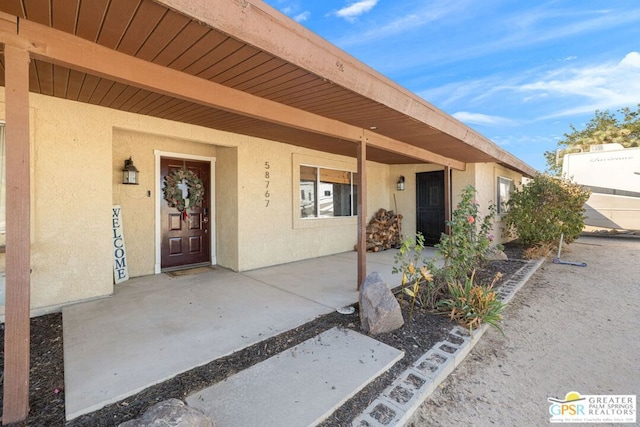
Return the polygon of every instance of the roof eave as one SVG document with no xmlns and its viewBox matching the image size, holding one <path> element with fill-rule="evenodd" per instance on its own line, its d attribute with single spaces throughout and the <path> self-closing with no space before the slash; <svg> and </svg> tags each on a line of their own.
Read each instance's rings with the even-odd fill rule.
<svg viewBox="0 0 640 427">
<path fill-rule="evenodd" d="M 217 0 L 225 3 L 223 7 L 212 7 L 212 0 L 153 0 L 156 2 L 214 28 L 332 82 L 382 104 L 425 124 L 489 155 L 499 163 L 528 176 L 533 176 L 536 172 L 533 168 L 499 147 L 493 142 L 479 133 L 383 75 L 263 2 L 254 0 L 233 1 Z"/>
</svg>

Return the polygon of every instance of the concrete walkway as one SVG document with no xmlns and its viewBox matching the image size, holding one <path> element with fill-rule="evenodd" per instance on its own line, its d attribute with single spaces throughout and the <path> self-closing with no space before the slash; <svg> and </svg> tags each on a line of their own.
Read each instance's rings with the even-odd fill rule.
<svg viewBox="0 0 640 427">
<path fill-rule="evenodd" d="M 117 286 L 114 297 L 68 306 L 63 309 L 66 414 L 69 419 L 91 412 L 186 371 L 301 325 L 341 307 L 357 302 L 356 281 L 356 252 L 341 254 L 251 271 L 241 274 L 218 268 L 214 271 L 189 276 L 173 277 L 163 274 L 136 278 Z M 380 273 L 390 285 L 399 283 L 400 278 L 392 275 L 394 250 L 367 255 L 367 271 Z"/>
<path fill-rule="evenodd" d="M 403 356 L 403 352 L 359 333 L 346 329 L 333 328 L 321 334 L 187 398 L 186 402 L 191 406 L 200 409 L 214 421 L 216 426 L 225 427 L 259 426 L 263 427 L 304 426 L 314 425 L 323 420 L 371 381 L 391 367 Z"/>
</svg>

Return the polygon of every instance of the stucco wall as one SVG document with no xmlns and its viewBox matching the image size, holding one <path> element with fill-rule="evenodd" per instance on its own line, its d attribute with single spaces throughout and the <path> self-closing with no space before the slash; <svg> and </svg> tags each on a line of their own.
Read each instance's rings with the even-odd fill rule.
<svg viewBox="0 0 640 427">
<path fill-rule="evenodd" d="M 475 164 L 476 172 L 476 178 L 478 193 L 478 199 L 483 215 L 486 215 L 489 204 L 497 205 L 497 198 L 498 186 L 497 182 L 499 177 L 507 178 L 512 180 L 516 186 L 520 186 L 522 179 L 521 175 L 497 164 L 492 163 Z M 492 233 L 495 238 L 494 243 L 502 243 L 511 239 L 510 237 L 505 237 L 503 231 L 504 225 L 501 214 L 496 216 Z"/>
<path fill-rule="evenodd" d="M 239 215 L 238 190 L 237 192 L 239 178 L 238 165 L 238 147 L 219 147 L 217 151 L 216 172 L 216 218 L 217 264 L 229 268 L 235 271 L 239 270 L 239 247 L 238 234 L 239 226 L 238 219 Z"/>
<path fill-rule="evenodd" d="M 467 164 L 465 170 L 463 171 L 454 170 L 452 173 L 452 180 L 451 184 L 452 198 L 452 209 L 455 209 L 456 205 L 460 202 L 460 195 L 462 191 L 466 186 L 471 185 L 477 188 L 476 175 L 476 164 Z"/>
<path fill-rule="evenodd" d="M 110 293 L 112 289 L 111 282 L 110 243 L 108 239 L 98 240 L 94 236 L 108 233 L 111 186 L 109 163 L 103 160 L 111 158 L 110 138 L 111 130 L 101 124 L 102 119 L 95 109 L 76 103 L 70 103 L 61 110 L 59 101 L 46 97 L 31 95 L 31 107 L 30 111 L 32 143 L 31 162 L 32 166 L 31 199 L 31 307 L 44 307 L 72 300 L 82 299 Z M 82 117 L 82 124 L 78 123 L 78 117 Z M 4 89 L 0 97 L 4 100 Z"/>
<path fill-rule="evenodd" d="M 488 208 L 490 204 L 497 204 L 497 182 L 498 176 L 512 179 L 516 185 L 521 185 L 522 175 L 495 163 L 478 163 L 476 164 L 467 164 L 464 171 L 453 170 L 451 182 L 452 192 L 452 210 L 460 201 L 460 195 L 465 186 L 472 185 L 478 190 L 476 199 L 479 203 L 481 216 L 488 214 Z M 442 166 L 434 165 L 392 165 L 389 169 L 390 176 L 389 181 L 395 184 L 389 189 L 392 204 L 394 193 L 397 205 L 397 211 L 403 215 L 403 236 L 414 236 L 416 232 L 416 173 L 442 170 Z M 505 241 L 502 230 L 503 224 L 501 216 L 496 215 L 492 232 L 494 236 L 494 243 L 500 243 Z M 396 191 L 395 183 L 401 175 L 405 177 L 405 191 Z"/>
<path fill-rule="evenodd" d="M 128 268 L 130 277 L 154 274 L 156 248 L 155 235 L 155 211 L 156 205 L 155 160 L 154 150 L 180 154 L 180 153 L 216 158 L 216 146 L 199 142 L 190 141 L 168 136 L 138 132 L 121 129 L 113 129 L 113 136 L 112 173 L 113 205 L 121 205 L 123 229 L 127 253 Z M 122 170 L 124 162 L 131 156 L 137 169 L 140 170 L 139 179 L 139 185 L 128 185 L 122 184 Z"/>
<path fill-rule="evenodd" d="M 302 158 L 306 164 L 355 171 L 356 164 L 354 159 L 314 151 L 272 141 L 246 137 L 230 142 L 220 134 L 208 144 L 231 143 L 236 147 L 216 146 L 159 135 L 115 129 L 113 135 L 112 181 L 114 190 L 113 203 L 122 205 L 130 277 L 153 273 L 156 244 L 153 238 L 155 203 L 153 167 L 153 151 L 157 150 L 196 155 L 216 157 L 215 178 L 215 194 L 216 256 L 218 265 L 237 271 L 242 271 L 314 257 L 352 250 L 356 241 L 356 218 L 338 218 L 298 221 L 299 165 Z M 368 162 L 368 218 L 381 207 L 389 209 L 388 166 Z M 141 173 L 139 186 L 121 185 L 120 178 L 123 162 L 130 154 Z"/>
<path fill-rule="evenodd" d="M 151 184 L 154 174 L 152 149 L 150 159 L 148 150 L 151 145 L 181 152 L 183 147 L 197 151 L 195 142 L 233 146 L 247 139 L 238 135 L 132 114 L 86 104 L 30 94 L 31 141 L 31 189 L 31 307 L 37 309 L 108 295 L 113 292 L 113 263 L 111 249 L 111 208 L 115 201 L 123 204 L 128 215 L 124 221 L 130 272 L 134 275 L 148 273 L 154 266 L 149 261 L 153 255 L 154 233 L 150 231 L 148 221 L 155 195 Z M 131 154 L 141 172 L 142 185 L 125 188 L 118 182 L 123 161 Z M 149 135 L 141 139 L 121 137 L 132 133 L 116 129 L 134 131 Z M 4 120 L 4 89 L 0 87 L 0 120 Z M 216 154 L 212 145 L 207 152 Z M 158 139 L 158 144 L 144 138 Z M 0 315 L 4 314 L 4 307 L 0 305 Z M 152 190 L 151 197 L 147 196 L 147 190 Z M 139 207 L 140 218 L 135 218 Z M 114 146 L 114 134 L 118 140 Z"/>
<path fill-rule="evenodd" d="M 219 265 L 239 271 L 352 250 L 357 238 L 356 217 L 317 219 L 299 219 L 299 165 L 307 164 L 325 168 L 356 171 L 356 160 L 280 143 L 183 124 L 50 97 L 31 94 L 30 99 L 31 117 L 32 211 L 31 260 L 32 308 L 41 308 L 108 295 L 113 292 L 113 275 L 111 215 L 113 203 L 122 205 L 129 273 L 131 277 L 154 273 L 156 255 L 155 210 L 157 205 L 155 159 L 154 150 L 215 158 L 215 201 L 216 258 Z M 367 222 L 379 208 L 392 209 L 404 216 L 403 231 L 405 235 L 415 235 L 415 173 L 442 169 L 436 165 L 385 165 L 367 162 Z M 455 196 L 466 184 L 474 184 L 482 194 L 479 198 L 482 204 L 495 200 L 497 175 L 520 180 L 518 175 L 494 164 L 468 165 L 466 172 L 454 171 L 452 185 Z M 125 159 L 131 156 L 140 172 L 140 186 L 121 185 L 121 170 Z M 405 177 L 405 191 L 396 191 L 396 182 L 401 174 Z M 4 92 L 0 90 L 0 121 L 4 118 Z"/>
<path fill-rule="evenodd" d="M 411 164 L 407 165 L 394 165 L 390 166 L 390 184 L 389 188 L 392 206 L 392 210 L 396 210 L 395 206 L 397 205 L 397 212 L 403 216 L 402 225 L 402 233 L 404 236 L 411 237 L 415 236 L 417 227 L 416 204 L 416 173 L 429 172 L 443 170 L 442 166 L 431 164 Z M 396 184 L 400 176 L 404 176 L 405 180 L 405 191 L 397 191 Z M 395 193 L 395 203 L 393 198 Z"/>
<path fill-rule="evenodd" d="M 303 164 L 348 171 L 356 171 L 356 159 L 328 154 L 289 145 L 262 140 L 255 140 L 249 145 L 238 147 L 239 179 L 239 239 L 241 247 L 238 266 L 241 271 L 303 259 L 353 250 L 357 240 L 356 217 L 341 217 L 322 219 L 300 219 L 299 206 L 299 165 Z M 366 215 L 369 219 L 380 207 L 390 209 L 388 186 L 388 166 L 367 162 L 367 178 L 368 194 Z"/>
<path fill-rule="evenodd" d="M 520 185 L 522 179 L 522 175 L 495 163 L 477 163 L 475 164 L 468 164 L 466 171 L 454 171 L 452 181 L 453 203 L 454 208 L 459 201 L 459 196 L 464 187 L 468 185 L 473 185 L 477 191 L 476 199 L 479 204 L 480 213 L 481 217 L 487 215 L 489 206 L 497 204 L 497 194 L 498 188 L 497 183 L 498 177 L 511 178 L 516 186 Z M 502 243 L 510 239 L 503 236 L 503 223 L 501 215 L 496 215 L 493 228 L 491 232 L 494 237 L 494 244 Z"/>
<path fill-rule="evenodd" d="M 32 145 L 32 308 L 41 308 L 108 295 L 113 292 L 111 210 L 114 203 L 122 206 L 129 273 L 131 277 L 153 273 L 156 247 L 154 226 L 155 192 L 154 150 L 216 157 L 215 193 L 216 253 L 218 264 L 236 270 L 243 270 L 321 255 L 352 250 L 356 240 L 356 218 L 320 220 L 307 227 L 294 227 L 293 208 L 299 190 L 294 187 L 294 155 L 308 156 L 317 166 L 345 165 L 355 171 L 355 160 L 264 140 L 137 115 L 85 104 L 32 94 L 30 98 Z M 368 180 L 369 190 L 368 217 L 380 207 L 390 208 L 388 166 L 368 163 Z M 120 181 L 123 160 L 130 156 L 140 171 L 140 186 L 124 186 Z M 265 206 L 264 161 L 270 162 L 270 207 Z M 1 102 L 0 119 L 4 119 L 4 104 Z"/>
</svg>

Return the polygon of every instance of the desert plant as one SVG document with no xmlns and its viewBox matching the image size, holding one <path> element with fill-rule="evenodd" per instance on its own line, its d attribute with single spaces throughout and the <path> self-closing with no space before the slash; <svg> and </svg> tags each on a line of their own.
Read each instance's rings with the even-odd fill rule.
<svg viewBox="0 0 640 427">
<path fill-rule="evenodd" d="M 449 298 L 443 300 L 438 303 L 441 313 L 448 315 L 451 320 L 453 320 L 470 329 L 477 329 L 484 322 L 494 327 L 504 333 L 498 322 L 502 319 L 501 313 L 504 308 L 504 304 L 497 297 L 497 293 L 492 289 L 501 276 L 500 272 L 495 276 L 491 284 L 487 286 L 474 284 L 475 269 L 470 276 L 461 281 L 452 282 L 448 284 Z"/>
<path fill-rule="evenodd" d="M 469 185 L 463 189 L 460 198 L 460 202 L 452 213 L 452 220 L 447 223 L 451 230 L 449 235 L 443 233 L 439 243 L 435 245 L 444 261 L 444 268 L 435 270 L 437 275 L 447 281 L 462 281 L 468 276 L 470 272 L 481 265 L 486 259 L 492 239 L 490 233 L 495 215 L 495 205 L 490 205 L 486 216 L 481 218 L 479 212 L 479 204 L 475 198 L 476 192 L 475 188 Z"/>
<path fill-rule="evenodd" d="M 403 287 L 414 279 L 416 269 L 421 264 L 425 264 L 426 262 L 422 257 L 422 252 L 425 246 L 424 237 L 419 231 L 416 235 L 415 239 L 411 237 L 405 237 L 402 241 L 399 249 L 394 257 L 394 266 L 391 272 L 394 274 L 403 273 L 402 285 Z"/>
<path fill-rule="evenodd" d="M 541 245 L 551 243 L 557 244 L 563 233 L 565 242 L 569 243 L 576 239 L 584 227 L 584 205 L 590 195 L 590 191 L 569 180 L 538 174 L 529 182 L 513 192 L 508 202 L 508 210 L 503 219 L 506 226 L 505 230 L 507 234 L 518 238 L 523 245 L 528 246 Z"/>
<path fill-rule="evenodd" d="M 427 285 L 433 281 L 433 277 L 430 271 L 424 266 L 420 266 L 417 276 L 416 271 L 413 265 L 409 265 L 410 273 L 413 278 L 413 284 L 409 283 L 410 286 L 405 286 L 407 285 L 404 281 L 407 277 L 403 274 L 403 284 L 402 282 L 403 292 L 411 297 L 409 313 L 409 319 L 412 319 L 413 311 L 416 301 L 420 299 L 421 305 L 425 306 L 428 302 L 425 293 L 424 288 L 421 293 L 421 284 L 426 283 Z"/>
</svg>

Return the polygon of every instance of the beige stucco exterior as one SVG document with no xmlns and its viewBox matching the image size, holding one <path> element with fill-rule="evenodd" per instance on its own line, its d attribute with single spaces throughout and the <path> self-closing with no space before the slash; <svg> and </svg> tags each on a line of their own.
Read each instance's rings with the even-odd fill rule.
<svg viewBox="0 0 640 427">
<path fill-rule="evenodd" d="M 237 272 L 309 258 L 353 250 L 357 237 L 356 216 L 306 220 L 299 217 L 300 164 L 356 172 L 356 159 L 311 150 L 291 145 L 174 122 L 31 93 L 31 169 L 32 173 L 31 304 L 33 309 L 51 309 L 67 303 L 106 296 L 113 292 L 113 274 L 111 214 L 113 205 L 121 205 L 129 275 L 133 277 L 157 273 L 159 244 L 157 222 L 160 192 L 158 161 L 160 153 L 209 159 L 212 164 L 212 219 L 215 223 L 212 252 L 214 262 Z M 403 214 L 403 235 L 414 235 L 416 230 L 415 173 L 442 170 L 437 164 L 389 165 L 367 162 L 367 219 L 382 207 Z M 519 174 L 492 163 L 468 165 L 466 171 L 453 171 L 452 188 L 455 206 L 457 193 L 468 184 L 476 186 L 481 207 L 495 202 L 498 175 L 520 182 Z M 125 185 L 120 182 L 123 161 L 131 156 L 140 172 L 140 185 Z M 400 175 L 405 176 L 405 191 L 397 191 L 396 183 Z M 0 95 L 0 120 L 4 119 L 4 91 Z M 0 268 L 4 268 L 4 254 L 0 254 Z"/>
<path fill-rule="evenodd" d="M 470 184 L 477 189 L 477 199 L 481 217 L 489 213 L 489 205 L 497 205 L 498 177 L 503 177 L 513 180 L 516 186 L 521 185 L 522 175 L 495 163 L 476 163 L 467 165 L 465 171 L 453 170 L 451 181 L 452 203 L 453 209 L 459 203 L 462 190 Z M 444 170 L 440 165 L 392 165 L 390 169 L 390 175 L 389 182 L 395 182 L 401 176 L 405 176 L 405 191 L 396 191 L 395 185 L 391 188 L 393 201 L 394 193 L 398 212 L 403 215 L 403 235 L 412 236 L 416 233 L 416 173 Z M 496 215 L 492 232 L 494 236 L 494 243 L 502 243 L 509 239 L 503 235 L 503 224 L 501 215 Z"/>
<path fill-rule="evenodd" d="M 486 215 L 489 204 L 497 205 L 498 181 L 498 177 L 506 178 L 512 180 L 515 186 L 519 187 L 522 183 L 522 175 L 494 163 L 480 163 L 474 165 L 476 171 L 475 173 L 476 187 L 478 191 L 477 199 L 480 204 L 481 214 Z M 502 243 L 511 239 L 511 237 L 505 236 L 504 225 L 501 215 L 497 214 L 494 222 L 493 233 L 495 237 L 494 243 Z"/>
<path fill-rule="evenodd" d="M 414 236 L 416 232 L 417 219 L 416 214 L 416 173 L 429 172 L 442 170 L 442 166 L 430 164 L 417 164 L 415 165 L 396 165 L 390 166 L 390 170 L 389 189 L 391 193 L 391 197 L 392 209 L 396 210 L 397 204 L 397 212 L 403 216 L 402 225 L 402 231 L 404 236 Z M 397 191 L 396 183 L 401 175 L 405 177 L 405 191 Z"/>
</svg>

